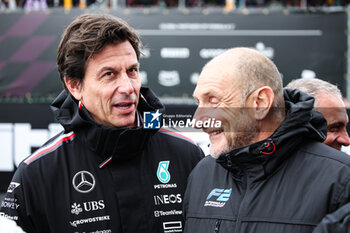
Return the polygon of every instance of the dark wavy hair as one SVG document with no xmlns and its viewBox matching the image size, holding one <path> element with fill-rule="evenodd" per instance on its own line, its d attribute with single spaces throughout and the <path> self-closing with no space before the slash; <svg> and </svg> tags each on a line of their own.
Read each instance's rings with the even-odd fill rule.
<svg viewBox="0 0 350 233">
<path fill-rule="evenodd" d="M 132 27 L 122 19 L 110 15 L 102 14 L 84 14 L 77 17 L 66 29 L 63 34 L 58 47 L 57 62 L 57 66 L 60 77 L 65 89 L 67 90 L 64 80 L 64 77 L 82 82 L 84 77 L 87 61 L 95 54 L 100 52 L 106 46 L 110 44 L 118 44 L 126 41 L 130 42 L 136 53 L 138 61 L 140 56 L 140 37 Z"/>
</svg>

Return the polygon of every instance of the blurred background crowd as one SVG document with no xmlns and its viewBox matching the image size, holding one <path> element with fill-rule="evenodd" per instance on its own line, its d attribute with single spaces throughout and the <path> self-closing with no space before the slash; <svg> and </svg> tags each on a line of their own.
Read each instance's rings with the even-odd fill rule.
<svg viewBox="0 0 350 233">
<path fill-rule="evenodd" d="M 0 0 L 0 5 L 1 9 L 10 9 L 23 8 L 31 10 L 45 9 L 49 7 L 63 7 L 67 4 L 72 7 L 78 7 L 82 8 L 89 7 L 94 8 L 102 5 L 108 7 L 112 6 L 111 0 L 40 0 Z M 342 6 L 346 6 L 349 4 L 350 0 L 236 0 L 233 4 L 237 7 L 313 7 Z M 126 0 L 122 3 L 127 7 L 179 7 L 179 0 Z M 221 7 L 227 4 L 226 0 L 184 0 L 185 7 Z"/>
</svg>

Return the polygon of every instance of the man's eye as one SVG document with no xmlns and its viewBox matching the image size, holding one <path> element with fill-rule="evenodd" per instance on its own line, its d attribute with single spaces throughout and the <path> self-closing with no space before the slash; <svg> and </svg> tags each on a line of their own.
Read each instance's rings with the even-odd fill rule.
<svg viewBox="0 0 350 233">
<path fill-rule="evenodd" d="M 218 98 L 214 97 L 210 97 L 209 100 L 209 101 L 211 104 L 215 104 L 219 103 L 219 102 Z"/>
<path fill-rule="evenodd" d="M 138 72 L 138 68 L 131 68 L 128 70 L 129 76 L 134 77 L 132 76 L 137 76 Z"/>
<path fill-rule="evenodd" d="M 138 69 L 136 68 L 133 68 L 129 69 L 129 72 L 138 72 Z"/>
<path fill-rule="evenodd" d="M 339 132 L 340 130 L 340 128 L 338 127 L 330 127 L 329 129 L 328 127 L 328 132 Z"/>
<path fill-rule="evenodd" d="M 113 75 L 113 72 L 107 72 L 103 75 L 105 76 L 109 76 Z"/>
</svg>

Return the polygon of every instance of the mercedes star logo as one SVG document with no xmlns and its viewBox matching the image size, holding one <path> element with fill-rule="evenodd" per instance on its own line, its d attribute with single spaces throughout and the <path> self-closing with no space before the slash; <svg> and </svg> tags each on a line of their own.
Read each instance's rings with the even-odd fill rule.
<svg viewBox="0 0 350 233">
<path fill-rule="evenodd" d="M 77 173 L 76 173 L 73 178 L 72 183 L 75 190 L 82 193 L 87 193 L 91 191 L 92 191 L 95 186 L 95 179 L 93 175 L 90 172 L 86 171 L 81 171 Z"/>
</svg>

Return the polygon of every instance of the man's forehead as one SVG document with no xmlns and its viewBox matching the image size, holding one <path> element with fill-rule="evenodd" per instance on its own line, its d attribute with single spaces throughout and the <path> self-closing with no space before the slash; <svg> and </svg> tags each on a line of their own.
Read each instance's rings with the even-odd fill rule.
<svg viewBox="0 0 350 233">
<path fill-rule="evenodd" d="M 195 98 L 199 98 L 202 94 L 203 96 L 203 91 L 205 91 L 204 87 L 201 86 L 203 85 L 202 82 L 201 83 L 199 79 L 197 83 L 197 84 L 193 92 L 193 97 Z"/>
<path fill-rule="evenodd" d="M 343 101 L 338 95 L 330 93 L 325 93 L 324 91 L 323 93 L 319 93 L 316 97 L 315 107 L 320 108 L 345 108 L 345 105 Z"/>
<path fill-rule="evenodd" d="M 210 95 L 217 95 L 217 89 L 220 89 L 220 85 L 221 85 L 219 80 L 214 78 L 204 78 L 198 80 L 196 87 L 193 93 L 194 98 L 198 98 Z M 226 90 L 222 90 L 220 91 L 224 91 Z"/>
<path fill-rule="evenodd" d="M 342 99 L 337 95 L 329 93 L 324 93 L 316 96 L 317 102 L 316 100 L 315 110 L 321 112 L 326 119 L 328 125 L 338 123 L 340 122 L 345 124 L 348 122 L 348 118 L 346 110 L 345 105 Z"/>
</svg>

